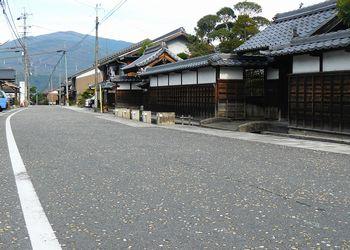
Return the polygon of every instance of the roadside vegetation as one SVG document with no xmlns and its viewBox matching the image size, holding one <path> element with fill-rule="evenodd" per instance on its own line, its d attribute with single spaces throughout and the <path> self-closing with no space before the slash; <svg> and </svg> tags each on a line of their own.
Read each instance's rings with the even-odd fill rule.
<svg viewBox="0 0 350 250">
<path fill-rule="evenodd" d="M 36 86 L 32 86 L 31 88 L 30 86 L 30 99 L 32 104 L 44 105 L 48 105 L 47 94 L 46 94 L 42 92 L 38 92 L 37 88 Z"/>
<path fill-rule="evenodd" d="M 77 101 L 77 105 L 80 107 L 84 107 L 85 105 L 85 101 L 88 99 L 92 98 L 94 95 L 94 91 L 90 89 L 87 90 L 78 96 Z"/>
</svg>

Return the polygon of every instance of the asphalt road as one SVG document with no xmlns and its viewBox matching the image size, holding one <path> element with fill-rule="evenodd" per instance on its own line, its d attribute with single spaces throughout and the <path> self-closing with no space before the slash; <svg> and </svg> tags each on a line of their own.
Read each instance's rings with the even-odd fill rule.
<svg viewBox="0 0 350 250">
<path fill-rule="evenodd" d="M 187 249 L 278 248 L 282 249 L 299 248 L 350 248 L 350 156 L 346 155 L 260 143 L 152 127 L 134 127 L 96 118 L 94 114 L 80 113 L 58 107 L 39 107 L 26 110 L 14 115 L 11 121 L 13 133 L 27 170 L 47 217 L 63 249 L 143 249 L 174 248 Z M 0 116 L 0 175 L 1 179 L 0 214 L 0 249 L 30 249 L 30 241 L 24 221 L 8 154 L 4 126 L 7 115 Z"/>
</svg>

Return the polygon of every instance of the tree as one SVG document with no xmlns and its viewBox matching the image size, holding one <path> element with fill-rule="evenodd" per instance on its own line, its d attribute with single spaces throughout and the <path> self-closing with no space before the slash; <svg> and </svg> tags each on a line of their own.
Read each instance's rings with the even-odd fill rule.
<svg viewBox="0 0 350 250">
<path fill-rule="evenodd" d="M 238 11 L 240 14 L 241 15 L 252 16 L 256 16 L 256 15 L 261 13 L 262 12 L 262 8 L 259 4 L 252 2 L 246 1 L 242 1 L 244 2 L 240 2 L 235 5 L 234 6 L 234 10 Z"/>
<path fill-rule="evenodd" d="M 178 57 L 184 60 L 188 59 L 189 57 L 190 56 L 186 53 L 182 52 L 182 53 L 177 54 Z"/>
<path fill-rule="evenodd" d="M 217 15 L 221 23 L 219 30 L 220 29 L 224 27 L 228 30 L 230 29 L 230 24 L 232 27 L 232 23 L 236 17 L 234 10 L 228 7 L 225 7 L 223 8 L 217 12 Z M 216 27 L 217 29 L 219 28 L 217 27 Z"/>
<path fill-rule="evenodd" d="M 197 26 L 195 29 L 197 36 L 203 41 L 207 41 L 207 43 L 211 43 L 210 36 L 210 35 L 214 30 L 219 20 L 219 17 L 215 15 L 209 15 L 205 16 L 198 21 Z"/>
<path fill-rule="evenodd" d="M 94 91 L 90 89 L 88 89 L 78 96 L 77 101 L 78 106 L 80 107 L 84 107 L 85 105 L 85 101 L 88 99 L 92 98 L 94 95 Z"/>
<path fill-rule="evenodd" d="M 147 48 L 151 47 L 152 45 L 153 47 L 153 44 L 151 40 L 147 39 L 148 40 L 145 40 L 142 44 L 140 49 L 138 53 L 139 56 L 142 56 Z"/>
<path fill-rule="evenodd" d="M 338 0 L 337 5 L 339 12 L 339 16 L 343 21 L 346 25 L 350 26 L 350 1 L 348 0 Z"/>
<path fill-rule="evenodd" d="M 257 3 L 246 1 L 238 3 L 231 8 L 229 7 L 223 7 L 214 15 L 209 15 L 205 16 L 199 20 L 195 29 L 196 33 L 196 36 L 190 40 L 190 48 L 191 56 L 203 55 L 211 53 L 216 50 L 213 44 L 218 44 L 217 47 L 221 52 L 228 53 L 232 53 L 234 49 L 253 36 L 270 23 L 269 20 L 259 15 L 262 11 L 262 7 Z"/>
<path fill-rule="evenodd" d="M 35 104 L 38 99 L 38 105 L 44 105 L 48 104 L 47 98 L 46 94 L 42 93 L 43 92 L 38 92 L 38 91 L 36 86 L 31 86 L 30 89 L 30 97 L 31 103 Z"/>
<path fill-rule="evenodd" d="M 232 39 L 225 41 L 221 42 L 218 47 L 219 47 L 220 52 L 225 53 L 232 53 L 234 49 L 238 47 L 243 44 L 243 41 L 240 40 L 235 38 L 236 39 Z"/>
<path fill-rule="evenodd" d="M 36 99 L 35 97 L 37 93 L 37 87 L 35 86 L 31 86 L 29 91 L 30 97 L 30 101 L 33 103 L 35 103 Z"/>
<path fill-rule="evenodd" d="M 245 41 L 247 40 L 259 32 L 259 30 L 268 25 L 270 21 L 264 17 L 258 15 L 262 12 L 262 7 L 258 4 L 253 2 L 245 1 L 244 2 L 240 2 L 234 5 L 234 10 L 238 12 L 239 14 L 234 25 L 233 30 L 241 40 Z"/>
<path fill-rule="evenodd" d="M 205 55 L 213 53 L 215 51 L 215 47 L 212 45 L 200 39 L 196 36 L 189 35 L 188 38 L 189 43 L 188 47 L 191 55 L 191 57 L 196 57 Z"/>
</svg>

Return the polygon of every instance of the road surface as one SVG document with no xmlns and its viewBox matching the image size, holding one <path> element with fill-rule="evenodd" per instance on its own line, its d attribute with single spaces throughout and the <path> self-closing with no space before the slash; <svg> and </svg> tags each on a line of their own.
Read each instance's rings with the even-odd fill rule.
<svg viewBox="0 0 350 250">
<path fill-rule="evenodd" d="M 149 126 L 133 126 L 116 122 L 111 119 L 101 119 L 92 113 L 78 112 L 59 107 L 34 107 L 15 113 L 2 113 L 0 117 L 0 185 L 1 189 L 0 204 L 0 249 L 26 249 L 35 248 L 34 231 L 30 220 L 32 211 L 23 205 L 26 197 L 20 199 L 21 187 L 15 186 L 18 179 L 14 174 L 13 152 L 7 146 L 5 123 L 12 114 L 10 123 L 17 147 L 42 209 L 49 224 L 36 231 L 45 230 L 50 226 L 61 249 L 150 249 L 173 248 L 190 249 L 297 248 L 350 248 L 350 155 L 251 141 Z"/>
</svg>

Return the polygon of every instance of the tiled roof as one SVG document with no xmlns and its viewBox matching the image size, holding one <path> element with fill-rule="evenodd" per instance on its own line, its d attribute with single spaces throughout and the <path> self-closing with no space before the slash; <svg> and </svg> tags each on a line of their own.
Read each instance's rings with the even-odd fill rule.
<svg viewBox="0 0 350 250">
<path fill-rule="evenodd" d="M 148 64 L 154 61 L 160 56 L 164 53 L 166 53 L 170 55 L 174 60 L 178 61 L 183 60 L 169 50 L 168 48 L 161 46 L 163 45 L 159 45 L 157 46 L 152 47 L 145 51 L 144 55 L 143 55 L 139 58 L 130 64 L 126 66 L 121 70 L 125 70 L 136 69 L 149 65 Z"/>
<path fill-rule="evenodd" d="M 153 43 L 165 41 L 169 41 L 167 40 L 172 39 L 175 37 L 182 36 L 180 35 L 185 35 L 187 34 L 184 28 L 182 27 L 179 28 L 168 33 L 157 38 L 152 40 Z"/>
<path fill-rule="evenodd" d="M 157 43 L 170 40 L 183 35 L 186 35 L 186 30 L 182 27 L 152 40 L 148 39 L 146 39 L 140 42 L 134 44 L 128 47 L 108 56 L 104 58 L 99 60 L 100 65 L 101 64 L 105 64 L 121 56 L 131 52 L 135 50 L 139 50 L 145 42 L 149 41 L 153 43 Z"/>
<path fill-rule="evenodd" d="M 343 30 L 335 32 L 328 33 L 305 38 L 296 38 L 292 40 L 291 44 L 287 47 L 278 50 L 274 50 L 270 52 L 271 55 L 276 56 L 290 54 L 295 54 L 315 51 L 320 50 L 334 49 L 338 48 L 342 48 L 350 46 L 350 29 L 346 29 L 348 30 Z"/>
<path fill-rule="evenodd" d="M 148 68 L 140 76 L 145 76 L 157 74 L 167 73 L 195 69 L 210 66 L 245 66 L 266 65 L 269 59 L 266 57 L 249 56 L 239 57 L 235 55 L 215 53 L 208 55 L 189 59 L 174 63 L 171 63 L 154 67 Z"/>
<path fill-rule="evenodd" d="M 91 67 L 87 68 L 75 73 L 72 75 L 68 77 L 70 79 L 78 76 L 88 72 L 94 69 L 94 67 Z"/>
<path fill-rule="evenodd" d="M 117 85 L 115 83 L 111 82 L 104 82 L 102 83 L 101 84 L 101 88 L 104 89 L 111 89 L 115 87 Z"/>
<path fill-rule="evenodd" d="M 162 73 L 166 73 L 176 71 L 191 69 L 195 68 L 204 67 L 210 65 L 211 60 L 212 61 L 218 61 L 222 58 L 217 54 L 210 54 L 212 55 L 208 55 L 194 58 L 181 61 L 180 62 L 172 63 L 167 64 L 149 68 L 145 69 L 147 70 L 141 74 L 143 76 Z"/>
<path fill-rule="evenodd" d="M 14 69 L 0 69 L 0 80 L 15 80 L 16 78 L 16 70 Z"/>
<path fill-rule="evenodd" d="M 330 0 L 322 3 L 303 8 L 293 11 L 280 14 L 277 14 L 272 24 L 239 47 L 234 51 L 238 52 L 255 51 L 253 50 L 269 49 L 273 47 L 282 46 L 289 44 L 294 36 L 295 31 L 299 37 L 308 37 L 325 24 L 337 16 L 336 0 Z"/>
<path fill-rule="evenodd" d="M 110 79 L 112 83 L 113 82 L 115 83 L 128 82 L 138 82 L 142 81 L 137 77 L 125 76 L 117 76 L 115 77 Z"/>
<path fill-rule="evenodd" d="M 130 46 L 124 49 L 120 50 L 115 53 L 108 56 L 99 60 L 99 64 L 105 64 L 113 60 L 114 60 L 119 57 L 128 53 L 132 52 L 132 51 L 140 49 L 145 42 L 150 41 L 149 39 L 146 39 L 137 43 L 133 44 Z"/>
</svg>

